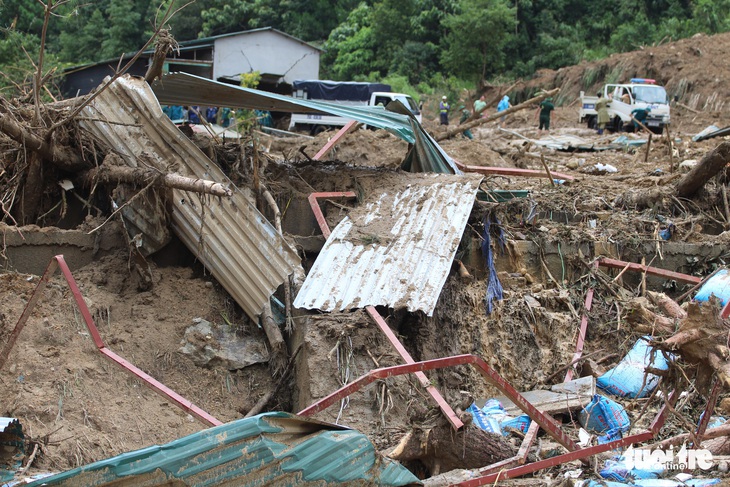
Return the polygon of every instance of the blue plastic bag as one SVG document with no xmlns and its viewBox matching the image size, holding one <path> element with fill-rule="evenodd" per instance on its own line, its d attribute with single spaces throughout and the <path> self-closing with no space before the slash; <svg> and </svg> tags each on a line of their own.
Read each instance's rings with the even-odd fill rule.
<svg viewBox="0 0 730 487">
<path fill-rule="evenodd" d="M 638 398 L 647 396 L 657 385 L 659 377 L 653 374 L 646 374 L 646 382 L 644 378 L 646 367 L 652 367 L 659 370 L 668 370 L 668 362 L 662 353 L 657 350 L 654 354 L 646 341 L 651 337 L 643 337 L 637 341 L 625 357 L 613 368 L 597 379 L 596 383 L 598 387 L 612 394 L 624 397 Z"/>
<path fill-rule="evenodd" d="M 630 421 L 626 412 L 622 406 L 615 402 L 605 397 L 596 394 L 588 405 L 579 414 L 579 423 L 588 431 L 598 434 L 602 434 L 607 433 L 615 439 L 619 438 L 630 429 Z"/>
<path fill-rule="evenodd" d="M 472 414 L 474 422 L 477 426 L 486 431 L 507 436 L 509 433 L 508 428 L 516 429 L 524 433 L 526 433 L 531 421 L 528 415 L 524 414 L 516 417 L 509 416 L 499 401 L 495 399 L 489 399 L 481 409 L 477 407 L 473 402 L 466 411 Z"/>
<path fill-rule="evenodd" d="M 719 298 L 724 306 L 730 298 L 730 274 L 727 269 L 722 269 L 709 279 L 705 283 L 699 290 L 693 300 L 706 302 L 712 294 Z"/>
</svg>

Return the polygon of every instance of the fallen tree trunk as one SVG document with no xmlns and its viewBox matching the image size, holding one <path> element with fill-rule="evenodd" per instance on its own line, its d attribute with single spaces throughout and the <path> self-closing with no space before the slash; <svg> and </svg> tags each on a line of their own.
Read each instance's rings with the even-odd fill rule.
<svg viewBox="0 0 730 487">
<path fill-rule="evenodd" d="M 703 435 L 699 439 L 704 440 L 723 437 L 730 435 L 730 424 L 724 424 L 715 428 L 707 429 Z M 676 446 L 688 441 L 690 438 L 690 433 L 685 433 L 664 440 L 657 444 L 658 448 L 666 449 L 672 446 Z"/>
<path fill-rule="evenodd" d="M 556 89 L 541 94 L 522 103 L 514 106 L 508 109 L 485 118 L 481 118 L 467 123 L 459 125 L 455 128 L 449 130 L 445 133 L 439 134 L 434 138 L 438 142 L 447 139 L 464 132 L 464 131 L 489 122 L 518 111 L 531 107 L 536 103 L 540 102 L 548 97 L 556 95 L 560 90 L 559 88 L 554 88 Z"/>
<path fill-rule="evenodd" d="M 51 144 L 14 120 L 6 113 L 0 113 L 0 132 L 4 133 L 27 149 L 40 155 L 42 158 L 51 162 L 60 168 L 70 172 L 77 172 L 86 168 L 91 167 L 91 163 L 85 161 L 74 151 L 70 147 Z"/>
<path fill-rule="evenodd" d="M 665 335 L 674 333 L 676 329 L 675 321 L 667 317 L 655 313 L 647 308 L 648 302 L 645 298 L 633 298 L 624 308 L 624 319 L 629 323 L 631 323 L 634 329 L 642 333 L 652 333 L 658 332 Z"/>
<path fill-rule="evenodd" d="M 667 315 L 676 319 L 683 319 L 687 317 L 687 312 L 683 309 L 682 309 L 678 303 L 670 298 L 666 294 L 650 291 L 647 294 L 650 301 L 660 309 Z"/>
<path fill-rule="evenodd" d="M 724 141 L 709 152 L 705 154 L 698 164 L 688 173 L 684 177 L 678 184 L 676 189 L 678 197 L 688 197 L 692 196 L 711 178 L 721 171 L 730 161 L 730 141 Z"/>
<path fill-rule="evenodd" d="M 219 183 L 207 180 L 196 179 L 172 173 L 168 174 L 161 174 L 155 171 L 143 168 L 134 168 L 130 167 L 102 165 L 82 173 L 77 178 L 84 186 L 91 186 L 96 182 L 102 182 L 107 183 L 111 182 L 140 183 L 147 184 L 151 181 L 153 186 L 169 187 L 198 193 L 211 194 L 217 196 L 231 196 L 231 190 Z"/>
<path fill-rule="evenodd" d="M 702 188 L 707 181 L 724 169 L 730 160 L 730 141 L 725 141 L 704 155 L 698 164 L 678 182 L 674 189 L 663 187 L 672 181 L 674 177 L 662 178 L 658 187 L 645 190 L 629 190 L 616 198 L 613 205 L 627 208 L 635 208 L 639 210 L 654 206 L 664 198 L 668 198 L 674 196 L 686 198 L 693 196 Z"/>
<path fill-rule="evenodd" d="M 469 413 L 460 413 L 465 425 L 459 431 L 454 432 L 450 425 L 440 416 L 438 425 L 429 428 L 417 427 L 408 433 L 388 456 L 400 462 L 418 460 L 428 469 L 431 476 L 456 469 L 470 469 L 482 467 L 515 456 L 517 451 L 505 438 L 500 435 L 486 432 L 474 424 Z"/>
</svg>

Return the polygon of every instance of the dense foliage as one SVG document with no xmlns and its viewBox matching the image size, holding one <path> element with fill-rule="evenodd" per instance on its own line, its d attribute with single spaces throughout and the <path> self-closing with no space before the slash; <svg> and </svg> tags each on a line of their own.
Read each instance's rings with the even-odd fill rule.
<svg viewBox="0 0 730 487">
<path fill-rule="evenodd" d="M 619 0 L 610 3 L 596 0 L 196 0 L 177 13 L 169 24 L 177 41 L 270 26 L 324 48 L 321 77 L 337 79 L 400 79 L 411 85 L 424 87 L 442 84 L 446 78 L 479 84 L 496 77 L 527 76 L 541 67 L 554 68 L 606 56 L 612 52 L 631 50 L 640 46 L 661 43 L 702 32 L 710 34 L 726 31 L 730 26 L 730 0 Z M 115 58 L 141 47 L 153 29 L 156 14 L 172 2 L 179 6 L 187 4 L 187 0 L 70 0 L 55 11 L 47 30 L 48 63 L 77 64 Z M 1 86 L 22 81 L 37 56 L 43 24 L 43 6 L 37 0 L 0 0 L 0 54 Z"/>
</svg>

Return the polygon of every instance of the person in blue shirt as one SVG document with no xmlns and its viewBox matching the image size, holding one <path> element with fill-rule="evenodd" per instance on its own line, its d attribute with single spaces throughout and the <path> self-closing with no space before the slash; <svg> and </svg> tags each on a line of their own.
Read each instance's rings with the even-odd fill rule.
<svg viewBox="0 0 730 487">
<path fill-rule="evenodd" d="M 509 103 L 510 97 L 506 94 L 499 103 L 497 107 L 497 112 L 502 112 L 508 109 L 512 106 L 510 102 Z M 501 124 L 505 122 L 506 116 L 503 115 L 500 119 L 499 125 L 501 128 Z"/>
</svg>

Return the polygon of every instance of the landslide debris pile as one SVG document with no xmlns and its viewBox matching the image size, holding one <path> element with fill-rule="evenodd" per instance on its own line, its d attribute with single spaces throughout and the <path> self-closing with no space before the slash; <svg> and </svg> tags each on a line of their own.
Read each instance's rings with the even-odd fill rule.
<svg viewBox="0 0 730 487">
<path fill-rule="evenodd" d="M 433 314 L 381 308 L 381 313 L 415 361 L 475 353 L 519 391 L 543 390 L 562 383 L 570 369 L 574 377 L 601 377 L 645 336 L 671 359 L 666 371 L 652 370 L 657 379 L 651 393 L 639 398 L 612 397 L 630 421 L 619 434 L 627 435 L 646 428 L 674 388 L 682 392 L 657 440 L 691 433 L 706 405 L 715 372 L 725 384 L 727 348 L 719 304 L 686 305 L 691 284 L 621 268 L 594 267 L 601 255 L 705 278 L 728 261 L 728 215 L 725 171 L 717 172 L 691 197 L 676 196 L 680 161 L 699 160 L 718 147 L 718 140 L 691 143 L 690 135 L 714 119 L 680 109 L 674 137 L 655 140 L 644 163 L 645 147 L 583 152 L 551 149 L 530 142 L 539 138 L 528 117 L 514 115 L 506 125 L 520 137 L 490 125 L 476 129 L 475 140 L 452 139 L 442 146 L 465 164 L 540 169 L 544 157 L 551 170 L 576 177 L 553 186 L 549 180 L 496 175 L 486 177 Z M 120 192 L 163 201 L 154 212 L 165 212 L 168 189 L 151 190 L 153 177 L 137 174 L 121 183 L 112 179 L 64 190 L 60 180 L 81 178 L 92 162 L 102 167 L 113 162 L 112 152 L 73 123 L 53 143 L 67 154 L 85 154 L 83 167 L 73 166 L 64 156 L 30 152 L 4 134 L 1 185 L 4 236 L 50 233 L 54 226 L 87 234 L 99 227 L 118 238 L 118 246 L 100 253 L 93 263 L 71 270 L 107 346 L 224 423 L 258 410 L 298 411 L 372 369 L 403 363 L 364 310 L 324 313 L 296 310 L 278 327 L 286 342 L 287 362 L 272 367 L 263 350 L 245 367 L 210 358 L 209 352 L 220 347 L 219 330 L 250 343 L 271 344 L 267 330 L 251 319 L 176 237 L 156 253 L 141 258 L 113 201 Z M 63 277 L 53 276 L 0 374 L 5 407 L 2 415 L 22 419 L 31 452 L 38 447 L 28 472 L 62 471 L 149 445 L 164 443 L 205 428 L 195 417 L 157 395 L 98 355 Z M 260 188 L 266 188 L 282 214 L 284 232 L 308 271 L 316 260 L 323 241 L 305 200 L 312 192 L 355 191 L 358 201 L 323 201 L 327 222 L 332 229 L 360 203 L 416 178 L 398 167 L 406 145 L 387 133 L 362 130 L 340 143 L 329 161 L 315 162 L 301 155 L 314 153 L 332 134 L 289 142 L 263 137 L 223 145 L 196 137 L 196 142 L 275 225 L 276 216 Z M 387 378 L 314 416 L 355 428 L 367 435 L 379 452 L 399 458 L 413 473 L 433 483 L 454 481 L 435 477 L 454 469 L 475 469 L 515 455 L 526 433 L 516 427 L 503 438 L 476 429 L 468 407 L 501 394 L 472 367 L 458 366 L 429 373 L 430 380 L 469 427 L 456 435 L 413 376 Z M 0 336 L 5 344 L 40 278 L 10 271 L 1 274 Z M 527 452 L 529 462 L 554 456 L 567 450 L 543 432 Z M 591 132 L 569 125 L 573 108 L 558 109 L 559 126 L 551 135 L 576 134 L 598 145 L 605 142 Z M 3 120 L 31 127 L 32 113 L 23 105 L 6 102 L 2 109 Z M 554 413 L 563 431 L 577 442 L 581 408 Z M 578 360 L 573 359 L 582 316 L 588 321 L 585 350 Z M 488 221 L 495 266 L 490 269 L 481 249 Z M 61 107 L 43 112 L 49 127 L 72 109 Z M 485 301 L 495 274 L 503 289 L 501 300 Z M 725 441 L 704 445 L 718 455 L 727 454 Z M 287 299 L 283 287 L 274 294 L 286 312 Z M 573 462 L 551 472 L 554 477 L 579 466 Z M 8 266 L 15 250 L 4 245 L 2 256 Z M 616 174 L 592 170 L 597 164 L 614 166 Z M 730 414 L 722 389 L 718 410 Z M 184 355 L 183 347 L 200 349 L 201 355 Z M 594 293 L 590 311 L 584 306 L 588 292 Z M 215 333 L 197 327 L 203 322 L 211 323 Z M 503 200 L 506 191 L 525 191 Z"/>
</svg>

